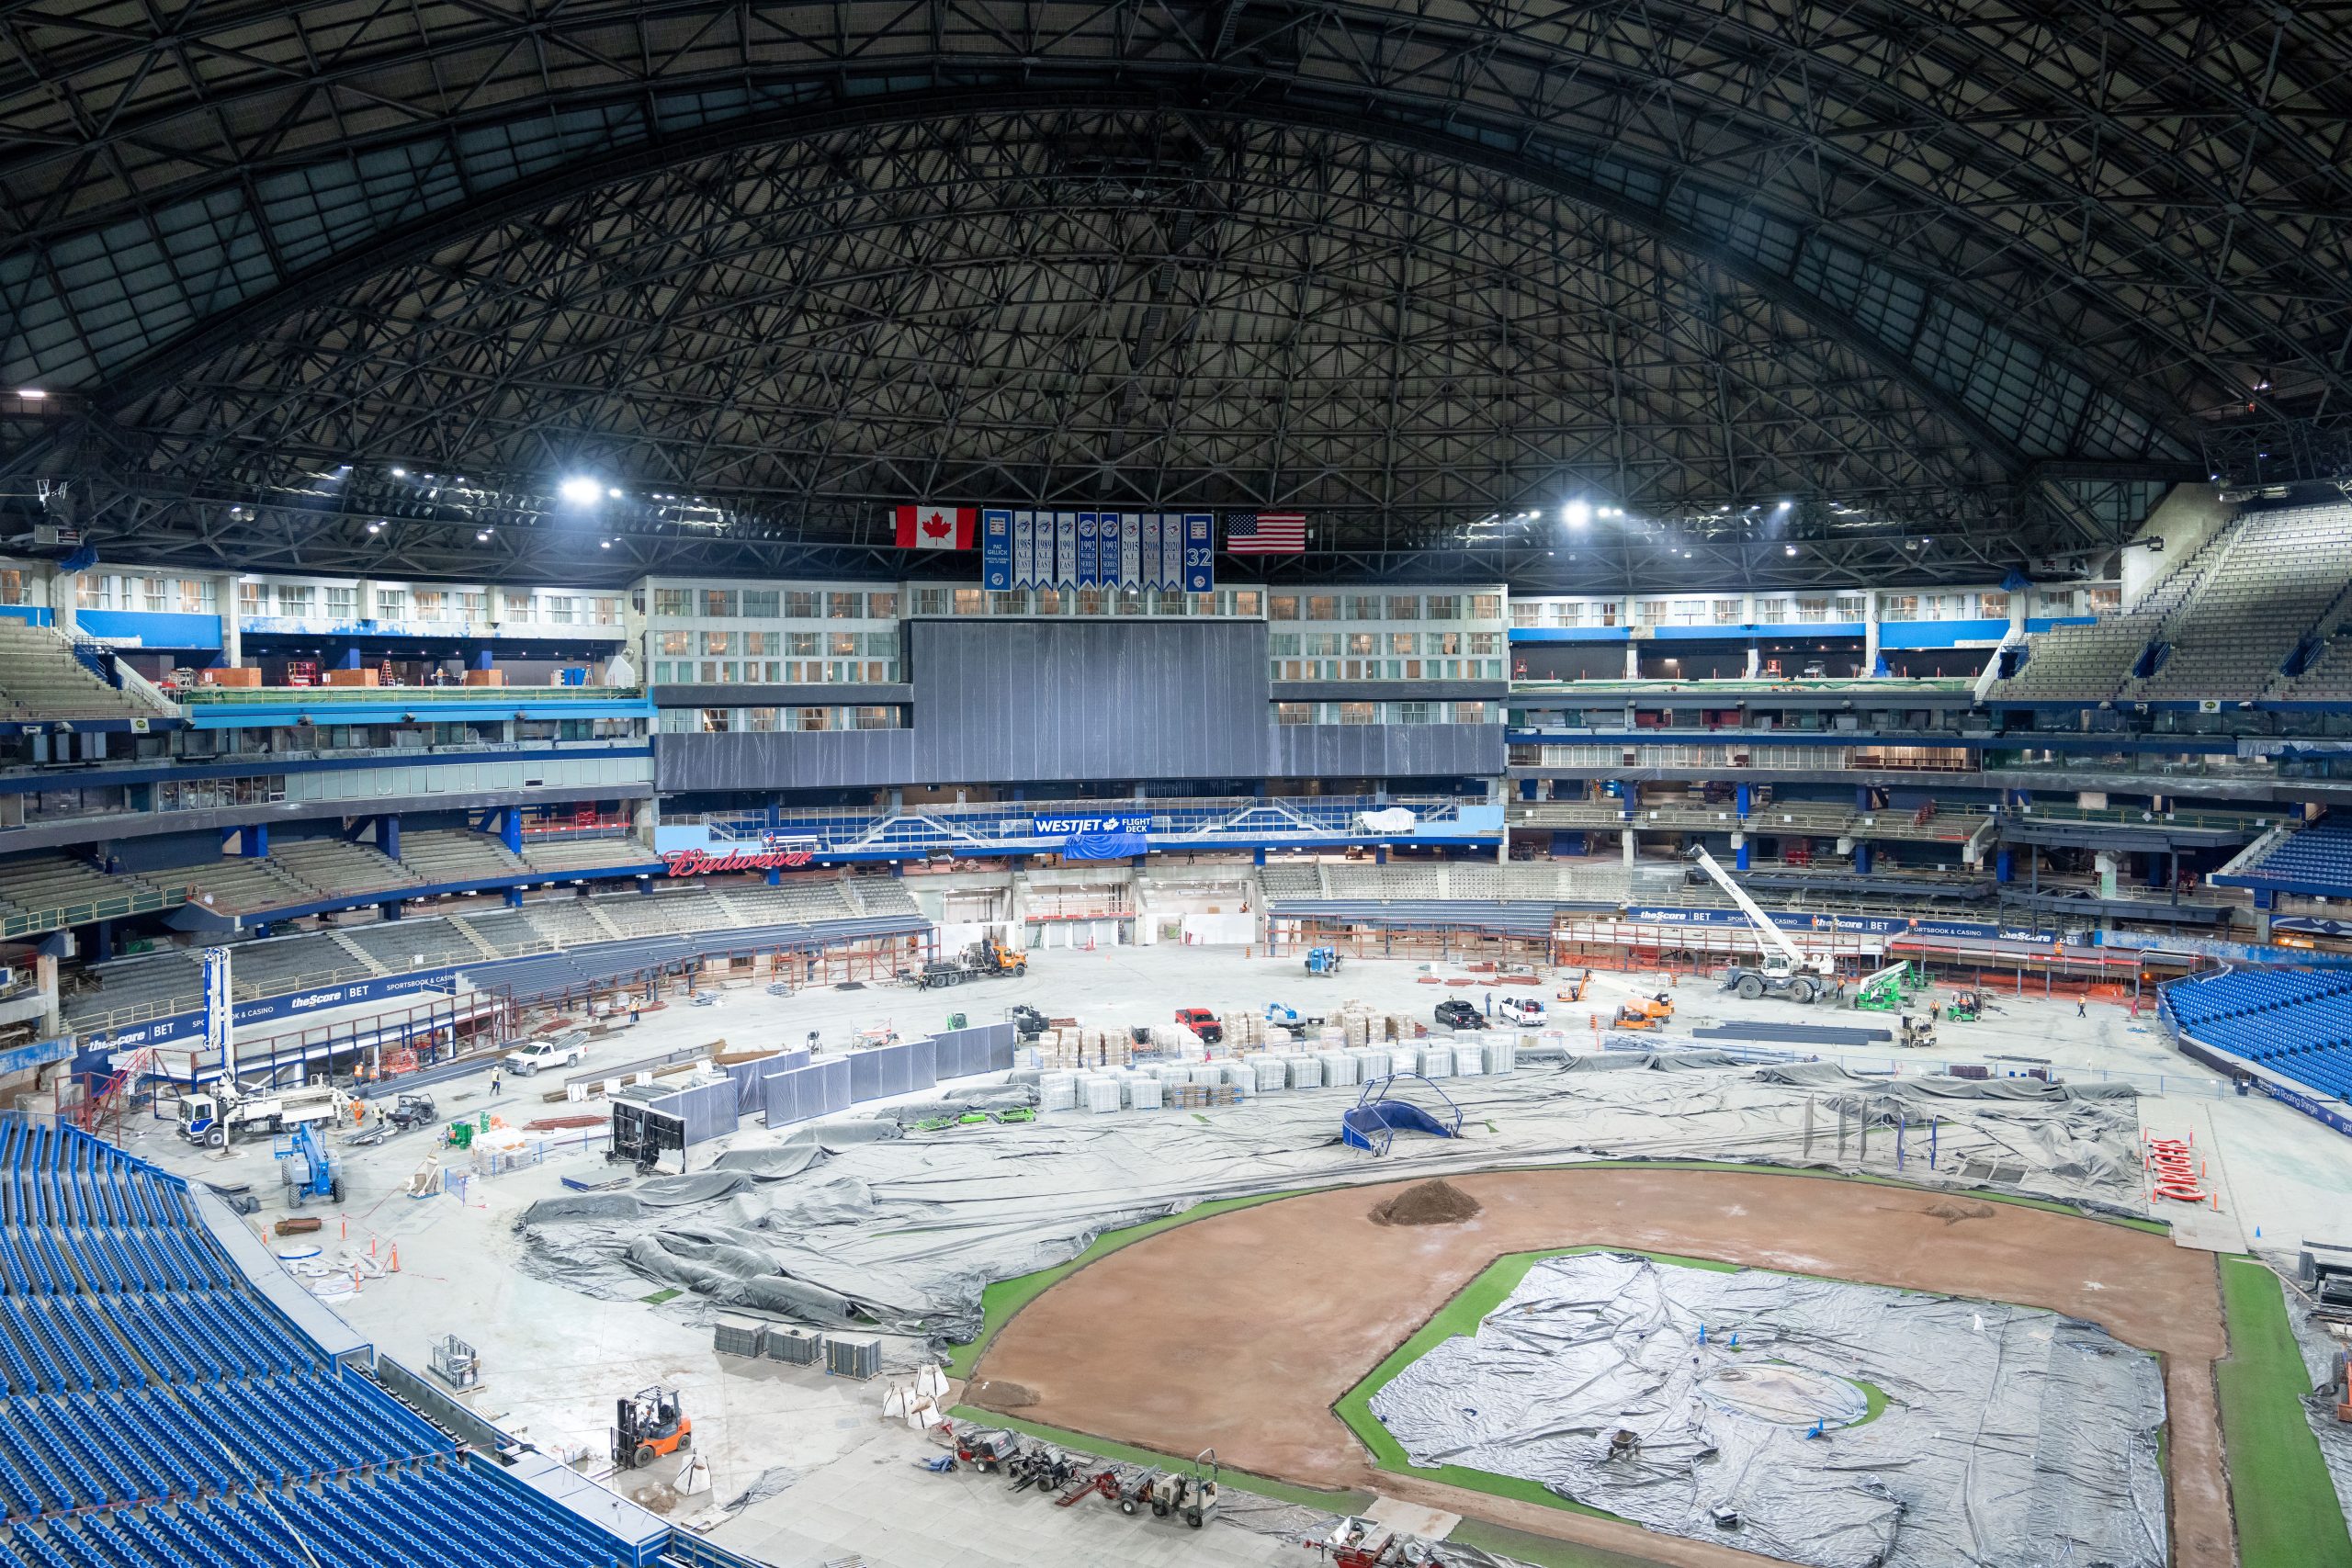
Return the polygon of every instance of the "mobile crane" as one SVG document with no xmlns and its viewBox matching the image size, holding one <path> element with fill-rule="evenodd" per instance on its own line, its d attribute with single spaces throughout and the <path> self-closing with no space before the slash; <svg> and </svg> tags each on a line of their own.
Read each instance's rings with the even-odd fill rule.
<svg viewBox="0 0 2352 1568">
<path fill-rule="evenodd" d="M 1764 937 L 1769 946 L 1761 964 L 1736 966 L 1726 977 L 1724 988 L 1734 990 L 1744 999 L 1755 999 L 1768 994 L 1785 997 L 1805 1006 L 1836 984 L 1834 962 L 1828 954 L 1801 949 L 1719 864 L 1704 848 L 1695 850 L 1693 859 L 1717 883 Z"/>
</svg>

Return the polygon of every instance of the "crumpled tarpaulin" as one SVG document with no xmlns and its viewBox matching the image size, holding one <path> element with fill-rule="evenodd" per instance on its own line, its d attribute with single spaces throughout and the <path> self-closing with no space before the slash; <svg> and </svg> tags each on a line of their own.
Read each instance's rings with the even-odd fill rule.
<svg viewBox="0 0 2352 1568">
<path fill-rule="evenodd" d="M 1658 1530 L 1825 1568 L 2162 1568 L 2167 1558 L 2165 1479 L 2156 1461 L 2165 1404 L 2157 1358 L 2118 1342 L 2097 1326 L 2046 1311 L 1756 1271 L 1720 1272 L 1611 1253 L 1540 1260 L 1476 1334 L 1442 1342 L 1374 1395 L 1371 1408 L 1418 1466 L 1454 1464 L 1524 1480 Z M 1613 1434 L 1634 1433 L 1632 1451 L 1611 1455 Z M 1883 1394 L 1883 1411 L 1871 1419 L 1868 1384 Z M 1717 1523 L 1715 1508 L 1736 1511 L 1736 1528 Z"/>
<path fill-rule="evenodd" d="M 825 1327 L 864 1317 L 941 1340 L 967 1340 L 978 1332 L 985 1285 L 1070 1260 L 1100 1234 L 1209 1201 L 1352 1182 L 1380 1182 L 1599 1157 L 1686 1158 L 1853 1168 L 1894 1174 L 1894 1135 L 1876 1131 L 1838 1149 L 1834 1094 L 1765 1081 L 1747 1066 L 1673 1068 L 1668 1053 L 1639 1071 L 1572 1071 L 1553 1067 L 1442 1081 L 1464 1115 L 1461 1140 L 1404 1135 L 1378 1160 L 1339 1144 L 1340 1115 L 1359 1096 L 1355 1088 L 1267 1093 L 1202 1118 L 1182 1113 L 1048 1114 L 1032 1124 L 967 1126 L 899 1137 L 895 1124 L 854 1118 L 800 1127 L 784 1137 L 747 1129 L 705 1170 L 643 1182 L 631 1191 L 549 1198 L 528 1208 L 519 1221 L 525 1268 L 575 1289 L 616 1299 L 644 1295 L 648 1279 L 694 1292 L 692 1305 L 765 1311 Z M 1928 1186 L 1994 1187 L 2143 1214 L 2132 1100 L 1938 1102 L 1939 1168 L 1931 1172 L 1916 1109 L 1902 1175 Z"/>
</svg>

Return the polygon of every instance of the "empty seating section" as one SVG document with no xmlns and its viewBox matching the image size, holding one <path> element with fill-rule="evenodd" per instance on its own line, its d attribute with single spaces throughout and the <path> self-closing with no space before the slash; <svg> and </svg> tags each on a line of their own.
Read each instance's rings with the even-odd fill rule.
<svg viewBox="0 0 2352 1568">
<path fill-rule="evenodd" d="M 376 892 L 385 892 L 422 885 L 416 874 L 370 846 L 324 837 L 273 841 L 270 855 L 282 868 L 326 900 Z"/>
<path fill-rule="evenodd" d="M 2163 992 L 2163 1006 L 2182 1033 L 2335 1096 L 2352 1095 L 2352 971 L 2231 969 L 2220 974 L 2171 983 Z"/>
<path fill-rule="evenodd" d="M 319 900 L 320 890 L 301 882 L 266 857 L 225 857 L 216 862 L 160 874 L 170 880 L 185 880 L 191 899 L 208 908 L 238 914 L 288 908 Z"/>
<path fill-rule="evenodd" d="M 917 901 L 899 878 L 892 876 L 847 877 L 843 883 L 845 893 L 857 912 L 865 915 L 917 915 L 920 911 Z"/>
<path fill-rule="evenodd" d="M 362 976 L 371 972 L 361 960 L 322 935 L 298 938 L 243 942 L 230 944 L 232 997 L 245 999 Z"/>
<path fill-rule="evenodd" d="M 419 830 L 401 834 L 400 862 L 427 885 L 462 883 L 529 874 L 530 868 L 498 838 L 481 832 L 443 830 Z"/>
<path fill-rule="evenodd" d="M 2284 837 L 2256 863 L 2235 867 L 2229 880 L 2242 879 L 2252 886 L 2295 886 L 2317 891 L 2324 896 L 2352 896 L 2352 829 L 2329 818 Z"/>
<path fill-rule="evenodd" d="M 717 895 L 742 925 L 809 923 L 852 918 L 860 912 L 851 905 L 839 879 L 829 878 L 787 882 L 775 887 L 729 886 Z"/>
<path fill-rule="evenodd" d="M 2352 506 L 2290 508 L 2249 514 L 2237 523 L 2235 541 L 2180 610 L 2169 620 L 2161 635 L 2171 649 L 2163 665 L 2146 679 L 2126 682 L 2121 695 L 2128 700 L 2252 699 L 2257 696 L 2352 579 Z"/>
<path fill-rule="evenodd" d="M 2017 674 L 1994 685 L 1995 700 L 2250 701 L 2264 697 L 2316 696 L 2339 685 L 2352 690 L 2352 660 L 2328 656 L 2299 681 L 2286 678 L 2282 669 L 2307 637 L 2338 629 L 2347 612 L 2344 592 L 2352 579 L 2352 507 L 2339 504 L 2249 512 L 2223 528 L 2132 608 L 2086 626 L 2060 627 L 2030 637 L 2028 660 Z M 2145 677 L 2132 674 L 2142 654 L 2154 645 L 2163 655 Z"/>
<path fill-rule="evenodd" d="M 616 933 L 597 922 L 575 897 L 546 900 L 527 905 L 523 912 L 527 922 L 545 940 L 540 945 L 547 947 L 568 947 L 613 940 Z"/>
<path fill-rule="evenodd" d="M 658 863 L 658 858 L 635 839 L 608 837 L 575 839 L 526 839 L 520 857 L 530 870 L 544 872 L 591 870 Z"/>
<path fill-rule="evenodd" d="M 438 968 L 482 958 L 481 951 L 450 920 L 406 919 L 339 929 L 344 939 L 366 953 L 388 973 L 402 973 L 416 969 Z"/>
<path fill-rule="evenodd" d="M 70 638 L 51 628 L 34 626 L 12 617 L 0 617 L 0 714 L 11 719 L 51 719 L 149 717 L 164 711 L 115 687 L 80 661 Z"/>
<path fill-rule="evenodd" d="M 506 909 L 451 918 L 462 923 L 481 942 L 503 955 L 516 956 L 547 950 L 553 943 L 534 925 L 526 911 L 519 909 Z"/>
<path fill-rule="evenodd" d="M 85 976 L 96 986 L 62 998 L 61 1009 L 64 1021 L 77 1031 L 90 1029 L 110 1021 L 118 1024 L 188 1010 L 201 1001 L 202 976 L 197 953 L 191 950 L 172 950 L 118 961 L 87 970 Z"/>
<path fill-rule="evenodd" d="M 592 908 L 628 937 L 637 938 L 680 934 L 737 924 L 709 893 L 698 889 L 686 893 L 652 896 L 611 896 L 591 899 Z"/>
<path fill-rule="evenodd" d="M 36 854 L 0 863 L 0 915 L 37 915 L 144 894 L 152 908 L 164 895 L 156 881 L 127 874 L 107 874 L 90 863 L 62 854 Z M 166 874 L 161 880 L 173 886 L 182 886 L 183 879 Z"/>
<path fill-rule="evenodd" d="M 185 1185 L 74 1130 L 34 1129 L 12 1119 L 0 1124 L 0 1504 L 10 1528 L 0 1538 L 0 1568 L 312 1568 L 328 1562 L 365 1568 L 454 1561 L 615 1568 L 629 1555 L 620 1542 L 527 1488 L 505 1481 L 360 1372 L 330 1360 L 242 1279 L 193 1213 Z"/>
<path fill-rule="evenodd" d="M 1324 883 L 1321 865 L 1311 863 L 1269 863 L 1257 873 L 1266 898 L 1272 901 L 1293 899 L 1321 899 L 1331 897 Z"/>
</svg>

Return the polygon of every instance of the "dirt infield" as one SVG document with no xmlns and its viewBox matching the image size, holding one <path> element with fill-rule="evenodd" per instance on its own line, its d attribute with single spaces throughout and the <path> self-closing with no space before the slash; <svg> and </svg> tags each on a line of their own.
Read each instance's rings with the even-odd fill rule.
<svg viewBox="0 0 2352 1568">
<path fill-rule="evenodd" d="M 2120 1339 L 2165 1356 L 2174 1562 L 2181 1568 L 2224 1568 L 2235 1562 L 2211 1362 L 2227 1352 L 2215 1262 L 2159 1235 L 2007 1203 L 1983 1203 L 1904 1189 L 1781 1173 L 1608 1168 L 1486 1173 L 1448 1179 L 1484 1208 L 1464 1223 L 1406 1227 L 1374 1224 L 1367 1208 L 1404 1188 L 1352 1188 L 1286 1200 L 1180 1225 L 1101 1258 L 1049 1290 L 998 1331 L 979 1364 L 980 1374 L 1035 1393 L 1023 1416 L 1050 1425 L 1185 1456 L 1213 1445 L 1227 1464 L 1308 1485 L 1377 1491 L 1540 1533 L 1693 1568 L 1764 1561 L 1743 1552 L 1379 1471 L 1329 1407 L 1486 1266 L 1505 1253 L 1606 1244 L 1834 1278 L 2046 1307 L 2098 1323 Z"/>
</svg>

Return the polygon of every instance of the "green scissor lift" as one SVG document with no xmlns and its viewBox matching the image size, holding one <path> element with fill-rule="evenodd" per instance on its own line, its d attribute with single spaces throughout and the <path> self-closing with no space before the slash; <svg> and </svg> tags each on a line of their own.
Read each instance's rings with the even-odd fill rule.
<svg viewBox="0 0 2352 1568">
<path fill-rule="evenodd" d="M 1853 1004 L 1859 1010 L 1900 1013 L 1908 1007 L 1911 998 L 1926 987 L 1926 978 L 1907 961 L 1901 961 L 1879 970 L 1860 981 Z"/>
</svg>

